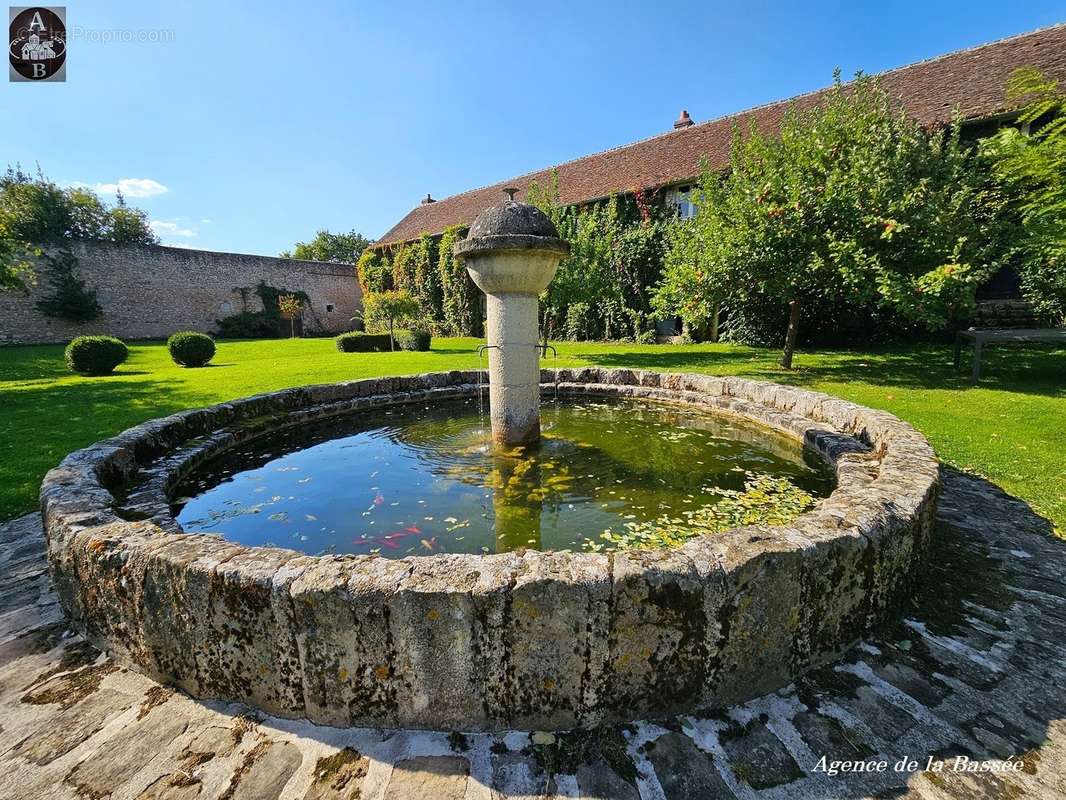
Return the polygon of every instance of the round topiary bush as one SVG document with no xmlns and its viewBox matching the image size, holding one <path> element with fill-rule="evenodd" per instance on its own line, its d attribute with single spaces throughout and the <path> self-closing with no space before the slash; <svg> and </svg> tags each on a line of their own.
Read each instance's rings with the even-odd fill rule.
<svg viewBox="0 0 1066 800">
<path fill-rule="evenodd" d="M 430 332 L 422 330 L 413 330 L 403 329 L 395 331 L 394 336 L 396 344 L 398 349 L 406 351 L 429 351 L 431 343 L 431 336 Z"/>
<path fill-rule="evenodd" d="M 167 346 L 173 361 L 179 365 L 187 367 L 201 367 L 209 363 L 213 357 L 216 350 L 214 340 L 209 336 L 200 332 L 185 331 L 172 334 L 167 341 Z"/>
<path fill-rule="evenodd" d="M 68 366 L 72 371 L 87 375 L 104 375 L 110 373 L 128 358 L 128 348 L 122 341 L 114 337 L 101 335 L 79 336 L 72 340 L 65 349 L 65 359 Z"/>
</svg>

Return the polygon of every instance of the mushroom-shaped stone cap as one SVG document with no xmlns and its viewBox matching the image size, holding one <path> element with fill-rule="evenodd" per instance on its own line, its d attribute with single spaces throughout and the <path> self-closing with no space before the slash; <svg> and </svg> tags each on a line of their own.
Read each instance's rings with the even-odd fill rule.
<svg viewBox="0 0 1066 800">
<path fill-rule="evenodd" d="M 462 258 L 495 251 L 518 250 L 545 250 L 567 255 L 571 251 L 568 243 L 559 238 L 557 229 L 547 215 L 533 205 L 510 200 L 484 210 L 472 223 L 467 238 L 456 243 L 453 248 L 454 254 Z"/>
</svg>

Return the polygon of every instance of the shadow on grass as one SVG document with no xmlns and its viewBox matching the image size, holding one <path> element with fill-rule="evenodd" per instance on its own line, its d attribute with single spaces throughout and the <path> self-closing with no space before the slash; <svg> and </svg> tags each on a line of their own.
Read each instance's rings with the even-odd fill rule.
<svg viewBox="0 0 1066 800">
<path fill-rule="evenodd" d="M 45 473 L 71 452 L 150 419 L 209 404 L 202 394 L 184 390 L 181 384 L 160 380 L 139 379 L 135 381 L 109 380 L 107 376 L 89 381 L 28 386 L 3 394 L 3 420 L 10 430 L 20 432 L 19 436 L 0 438 L 0 520 L 23 513 L 35 506 L 38 488 Z M 115 373 L 114 378 L 142 373 L 129 372 Z"/>
<path fill-rule="evenodd" d="M 795 370 L 785 370 L 778 365 L 779 353 L 768 350 L 712 351 L 686 350 L 574 353 L 572 357 L 603 366 L 672 371 L 694 371 L 729 374 L 793 384 L 860 382 L 879 386 L 921 389 L 960 390 L 971 388 L 968 363 L 965 352 L 960 371 L 955 371 L 951 346 L 910 346 L 905 349 L 882 349 L 862 351 L 799 351 L 795 358 Z M 1050 396 L 1066 396 L 1066 349 L 1027 347 L 1023 348 L 990 348 L 985 352 L 980 388 Z"/>
</svg>

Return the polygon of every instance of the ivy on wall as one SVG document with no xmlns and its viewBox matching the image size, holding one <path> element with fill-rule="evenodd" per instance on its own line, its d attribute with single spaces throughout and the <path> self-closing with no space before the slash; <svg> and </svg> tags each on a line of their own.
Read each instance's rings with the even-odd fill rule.
<svg viewBox="0 0 1066 800">
<path fill-rule="evenodd" d="M 560 266 L 556 278 L 541 298 L 543 329 L 550 338 L 587 339 L 630 339 L 650 336 L 654 323 L 649 295 L 660 276 L 667 232 L 673 224 L 675 211 L 660 193 L 634 189 L 631 193 L 584 206 L 562 206 L 558 201 L 557 179 L 554 173 L 548 187 L 530 186 L 528 197 L 548 214 L 574 251 Z M 481 295 L 465 269 L 452 254 L 452 246 L 466 235 L 467 226 L 458 225 L 446 228 L 438 238 L 424 233 L 418 240 L 364 251 L 357 265 L 358 279 L 364 294 L 396 289 L 409 291 L 419 302 L 421 320 L 438 335 L 480 336 L 483 326 Z"/>
<path fill-rule="evenodd" d="M 480 336 L 482 332 L 480 293 L 466 269 L 453 254 L 452 250 L 455 243 L 465 237 L 468 227 L 461 225 L 447 227 L 443 232 L 437 246 L 438 257 L 437 264 L 441 282 L 442 298 L 442 331 L 445 335 L 458 336 Z"/>
<path fill-rule="evenodd" d="M 280 335 L 282 317 L 278 299 L 283 295 L 297 298 L 305 307 L 309 307 L 310 297 L 303 291 L 271 286 L 261 280 L 255 287 L 236 287 L 232 290 L 240 294 L 243 308 L 241 312 L 216 320 L 219 334 L 227 338 L 255 338 L 276 337 Z M 248 310 L 248 298 L 251 293 L 256 294 L 262 303 L 263 309 L 253 312 Z"/>
</svg>

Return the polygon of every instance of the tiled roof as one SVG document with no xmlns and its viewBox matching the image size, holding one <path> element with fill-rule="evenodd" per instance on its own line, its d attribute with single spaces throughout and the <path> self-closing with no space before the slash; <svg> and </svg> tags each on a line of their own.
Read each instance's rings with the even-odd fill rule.
<svg viewBox="0 0 1066 800">
<path fill-rule="evenodd" d="M 379 239 L 378 245 L 414 239 L 424 232 L 435 234 L 456 223 L 470 223 L 480 211 L 500 201 L 503 187 L 518 186 L 520 200 L 531 182 L 548 183 L 553 168 L 558 175 L 559 200 L 566 205 L 642 188 L 659 187 L 696 177 L 702 157 L 714 168 L 726 168 L 734 124 L 746 130 L 753 119 L 762 131 L 775 129 L 789 105 L 805 106 L 816 104 L 827 90 L 822 90 L 669 132 L 654 137 L 416 207 Z M 1005 99 L 1005 83 L 1015 68 L 1029 64 L 1060 80 L 1066 80 L 1066 23 L 1047 28 L 895 69 L 879 75 L 880 84 L 894 97 L 899 97 L 909 114 L 926 124 L 949 121 L 957 107 L 964 119 L 985 118 L 1013 110 Z"/>
</svg>

